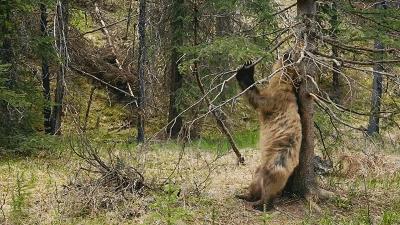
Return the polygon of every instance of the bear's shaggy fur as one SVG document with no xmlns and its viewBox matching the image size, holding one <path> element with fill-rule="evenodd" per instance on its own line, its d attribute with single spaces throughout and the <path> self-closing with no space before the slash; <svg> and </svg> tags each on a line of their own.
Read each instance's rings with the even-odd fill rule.
<svg viewBox="0 0 400 225">
<path fill-rule="evenodd" d="M 260 123 L 260 137 L 261 159 L 261 165 L 256 169 L 255 174 L 246 194 L 236 196 L 247 201 L 252 202 L 253 207 L 257 209 L 269 208 L 273 207 L 273 199 L 283 191 L 289 177 L 299 162 L 299 155 L 302 137 L 302 130 L 296 95 L 296 90 L 295 86 L 297 78 L 297 73 L 293 70 L 284 68 L 284 59 L 279 59 L 272 68 L 275 74 L 266 87 L 260 91 L 254 84 L 254 66 L 248 63 L 241 67 L 237 72 L 236 77 L 242 90 L 248 89 L 245 94 L 251 106 L 258 111 Z"/>
</svg>

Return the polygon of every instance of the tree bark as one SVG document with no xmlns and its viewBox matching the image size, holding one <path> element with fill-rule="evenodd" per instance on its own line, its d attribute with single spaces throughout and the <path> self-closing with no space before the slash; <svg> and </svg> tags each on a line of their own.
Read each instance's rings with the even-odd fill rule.
<svg viewBox="0 0 400 225">
<path fill-rule="evenodd" d="M 137 143 L 144 143 L 144 126 L 145 120 L 144 122 L 145 99 L 145 76 L 146 54 L 146 41 L 145 37 L 146 19 L 146 0 L 140 0 L 139 3 L 138 34 L 139 32 L 139 45 L 138 68 L 138 81 L 139 85 L 138 92 L 138 108 L 137 131 Z"/>
<path fill-rule="evenodd" d="M 50 100 L 51 102 L 50 95 L 50 86 L 49 67 L 48 60 L 46 56 L 42 56 L 42 67 L 41 65 L 42 73 L 42 82 L 44 102 L 43 112 L 44 122 L 44 131 L 47 135 L 51 133 L 51 111 Z M 47 31 L 47 8 L 45 4 L 41 3 L 40 6 L 40 28 L 42 35 L 43 38 L 46 38 L 48 36 Z"/>
<path fill-rule="evenodd" d="M 340 67 L 337 63 L 333 62 L 332 65 L 333 70 L 332 73 L 332 88 L 333 94 L 332 98 L 335 103 L 340 103 L 341 97 L 341 92 L 340 71 Z M 332 8 L 330 9 L 332 14 L 330 20 L 331 29 L 330 31 L 332 39 L 336 40 L 337 38 L 338 28 L 339 24 L 338 17 L 337 7 L 335 2 L 332 3 Z M 339 56 L 339 51 L 337 47 L 336 46 L 332 46 L 332 56 L 336 58 L 340 57 Z"/>
<path fill-rule="evenodd" d="M 367 135 L 379 134 L 379 114 L 381 107 L 381 101 L 383 90 L 383 77 L 381 72 L 385 71 L 384 70 L 383 65 L 379 64 L 375 64 L 373 67 L 373 81 L 372 85 L 371 108 L 371 114 L 369 120 L 369 124 L 367 130 Z M 374 48 L 378 50 L 384 49 L 384 45 L 381 41 L 377 39 L 374 44 Z M 375 5 L 376 8 L 384 9 L 388 8 L 387 1 L 383 1 Z M 378 58 L 382 60 L 382 53 L 379 53 Z"/>
<path fill-rule="evenodd" d="M 341 69 L 339 65 L 337 63 L 333 62 L 332 65 L 333 70 L 332 73 L 332 88 L 333 94 L 332 98 L 335 103 L 340 103 L 341 101 L 341 90 L 340 73 Z M 339 56 L 338 50 L 337 47 L 333 46 L 332 47 L 332 56 L 336 58 L 340 57 Z"/>
<path fill-rule="evenodd" d="M 303 81 L 300 86 L 298 91 L 298 95 L 299 113 L 301 118 L 302 132 L 302 140 L 300 154 L 299 164 L 293 173 L 287 185 L 286 190 L 292 193 L 296 194 L 300 196 L 305 196 L 317 187 L 316 176 L 314 170 L 313 164 L 314 152 L 314 118 L 313 120 L 314 112 L 313 100 L 310 95 L 309 86 L 313 85 L 311 82 Z"/>
<path fill-rule="evenodd" d="M 183 45 L 183 34 L 184 30 L 183 23 L 184 15 L 183 0 L 174 0 L 171 7 L 171 58 L 169 74 L 170 80 L 170 92 L 169 111 L 168 120 L 170 124 L 167 128 L 167 132 L 169 136 L 174 139 L 177 138 L 182 128 L 183 122 L 182 116 L 179 116 L 178 97 L 177 93 L 182 86 L 182 76 L 179 71 L 179 56 L 177 48 Z"/>
<path fill-rule="evenodd" d="M 219 38 L 228 37 L 233 31 L 232 20 L 232 16 L 229 12 L 229 11 L 224 9 L 217 11 L 215 25 L 216 37 Z M 225 55 L 221 54 L 218 54 L 214 56 L 217 63 L 217 71 L 223 71 L 225 70 L 227 65 L 229 65 L 229 61 Z M 219 101 L 225 101 L 226 97 L 225 92 L 221 92 L 219 96 Z M 224 76 L 220 76 L 217 80 L 217 82 L 221 83 L 225 80 Z M 225 122 L 226 118 L 224 117 L 219 118 Z"/>
<path fill-rule="evenodd" d="M 309 80 L 308 76 L 315 77 L 316 70 L 311 60 L 303 59 L 298 66 L 299 68 L 299 74 L 302 80 L 298 92 L 298 99 L 299 113 L 301 118 L 302 132 L 302 142 L 300 152 L 299 164 L 288 181 L 285 190 L 300 196 L 306 197 L 314 192 L 317 188 L 316 176 L 313 165 L 314 149 L 314 120 L 313 118 L 314 114 L 313 99 L 309 93 L 311 93 L 313 89 L 313 83 Z M 313 39 L 310 33 L 316 10 L 315 1 L 313 0 L 298 0 L 297 3 L 298 17 L 304 22 L 303 26 L 298 37 L 302 37 L 302 40 L 299 40 L 300 43 L 308 43 L 306 47 L 309 48 L 315 48 Z"/>
<path fill-rule="evenodd" d="M 376 64 L 373 68 L 373 81 L 372 86 L 371 107 L 371 114 L 369 119 L 369 123 L 368 127 L 367 132 L 368 135 L 372 135 L 375 133 L 379 133 L 379 114 L 381 107 L 381 101 L 383 89 L 383 77 L 381 73 L 384 70 L 382 65 L 380 64 Z M 383 45 L 380 41 L 376 40 L 375 43 L 375 48 L 378 49 L 384 49 Z"/>
<path fill-rule="evenodd" d="M 0 57 L 1 63 L 7 64 L 11 64 L 7 71 L 9 79 L 6 83 L 7 87 L 11 89 L 15 86 L 16 82 L 15 64 L 13 58 L 14 53 L 13 52 L 13 47 L 11 39 L 12 29 L 6 24 L 11 22 L 11 15 L 10 17 L 11 12 L 7 11 L 5 14 L 5 18 L 1 25 L 1 29 L 0 32 L 5 35 L 4 36 L 2 45 L 0 49 Z"/>
<path fill-rule="evenodd" d="M 218 37 L 222 37 L 232 34 L 233 29 L 232 24 L 232 17 L 227 10 L 220 10 L 218 13 L 217 17 L 216 15 L 216 23 L 215 27 L 216 31 L 216 36 Z"/>
<path fill-rule="evenodd" d="M 59 54 L 60 60 L 60 64 L 56 79 L 55 102 L 52 113 L 52 134 L 59 135 L 61 134 L 62 111 L 63 107 L 63 103 L 65 84 L 65 78 L 68 66 L 68 49 L 67 45 L 68 33 L 68 0 L 61 0 L 57 2 L 57 6 L 56 25 L 54 29 L 56 29 L 56 34 L 57 50 Z"/>
</svg>

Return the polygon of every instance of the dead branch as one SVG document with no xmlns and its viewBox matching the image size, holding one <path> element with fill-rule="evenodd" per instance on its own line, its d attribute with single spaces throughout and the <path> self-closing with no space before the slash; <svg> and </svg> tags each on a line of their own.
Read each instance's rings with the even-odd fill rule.
<svg viewBox="0 0 400 225">
<path fill-rule="evenodd" d="M 212 114 L 214 117 L 221 131 L 226 137 L 232 148 L 238 159 L 238 163 L 240 164 L 244 164 L 244 158 L 239 151 L 233 138 L 230 132 L 223 121 L 222 120 L 217 112 L 218 111 L 213 111 Z M 194 71 L 193 74 L 195 74 L 195 77 L 199 88 L 201 92 L 205 97 L 205 100 L 208 106 L 212 109 L 213 107 L 212 103 L 211 103 L 209 98 L 206 96 L 206 92 L 202 83 L 200 79 L 197 71 Z M 195 66 L 195 70 L 197 70 L 197 69 Z"/>
<path fill-rule="evenodd" d="M 310 53 L 321 56 L 325 58 L 334 59 L 340 62 L 345 63 L 361 65 L 370 65 L 381 64 L 385 64 L 400 63 L 400 59 L 386 60 L 378 60 L 374 61 L 370 60 L 366 61 L 357 61 L 336 57 L 319 52 L 315 51 L 314 51 Z M 309 53 L 311 52 L 306 52 Z"/>
<path fill-rule="evenodd" d="M 224 85 L 235 77 L 234 74 L 220 83 L 211 88 L 203 94 L 203 96 L 190 106 L 180 112 L 175 118 L 170 121 L 163 127 L 151 137 L 145 141 L 148 142 L 158 136 L 160 132 L 164 131 L 169 125 L 176 123 L 176 119 L 181 116 L 189 110 L 197 105 L 203 101 L 211 92 Z M 196 122 L 196 121 L 205 117 L 209 114 L 222 107 L 222 106 L 234 101 L 235 100 L 249 89 L 255 85 L 263 82 L 269 79 L 278 72 L 285 69 L 289 66 L 295 65 L 292 63 L 285 66 L 274 72 L 266 78 L 259 80 L 249 87 L 238 94 L 231 98 L 226 100 L 220 104 L 211 108 L 205 113 L 199 116 L 191 121 L 189 127 Z M 268 49 L 268 54 L 274 51 L 291 38 L 295 35 L 292 33 L 278 43 L 269 50 Z M 219 74 L 210 74 L 203 77 L 207 77 L 212 75 L 216 76 L 220 76 L 228 74 L 236 73 L 237 69 L 234 70 L 226 71 Z M 261 57 L 254 61 L 253 65 L 258 64 L 265 57 Z"/>
<path fill-rule="evenodd" d="M 94 29 L 80 34 L 78 37 L 82 37 L 88 34 L 96 32 L 106 28 L 111 27 L 120 23 L 124 22 L 128 20 L 129 19 L 125 18 L 120 20 L 107 25 L 102 26 L 98 28 L 96 28 Z M 71 37 L 74 38 L 78 38 L 76 37 Z"/>
<path fill-rule="evenodd" d="M 344 125 L 350 128 L 364 132 L 366 131 L 366 128 L 362 127 L 356 127 L 346 122 L 345 122 L 338 117 L 329 106 L 328 106 L 321 100 L 315 95 L 311 93 L 308 94 L 314 99 L 316 104 L 322 109 L 335 119 L 335 120 Z"/>
<path fill-rule="evenodd" d="M 317 36 L 319 35 L 315 36 L 321 40 L 321 41 L 325 41 L 329 44 L 347 51 L 363 51 L 377 53 L 381 53 L 385 52 L 390 53 L 399 52 L 400 50 L 400 49 L 394 48 L 381 49 L 369 48 L 362 47 L 356 46 L 351 46 L 343 44 L 339 41 L 335 39 L 333 39 L 329 37 L 323 36 Z"/>
<path fill-rule="evenodd" d="M 102 80 L 91 74 L 77 68 L 73 66 L 70 66 L 70 70 L 71 69 L 79 73 L 80 74 L 84 75 L 93 79 L 99 82 L 104 85 L 120 92 L 135 99 L 135 103 L 137 98 L 136 96 L 135 96 L 131 93 L 129 93 L 117 87 L 110 84 L 103 80 Z"/>
<path fill-rule="evenodd" d="M 94 3 L 95 9 L 96 19 L 99 21 L 102 26 L 100 29 L 106 37 L 107 38 L 107 42 L 110 48 L 112 53 L 115 58 L 115 62 L 119 69 L 122 70 L 122 67 L 118 59 L 116 52 L 116 50 L 110 35 L 107 29 L 106 30 L 107 26 L 106 24 L 102 18 L 99 7 L 98 6 L 96 2 Z"/>
<path fill-rule="evenodd" d="M 293 3 L 293 4 L 282 9 L 277 12 L 272 14 L 271 16 L 275 16 L 284 12 L 285 12 L 290 9 L 296 6 L 297 4 L 297 2 Z"/>
<path fill-rule="evenodd" d="M 108 157 L 108 161 L 102 158 L 98 149 L 94 148 L 92 144 L 87 137 L 85 137 L 82 133 L 75 143 L 70 142 L 70 146 L 72 150 L 75 154 L 86 162 L 89 167 L 84 169 L 87 171 L 92 172 L 96 174 L 100 174 L 100 176 L 97 180 L 97 183 L 103 186 L 111 187 L 113 191 L 123 191 L 135 192 L 140 193 L 143 189 L 148 187 L 145 183 L 144 175 L 135 168 L 127 164 L 124 160 L 117 156 L 113 154 L 113 149 L 107 149 Z"/>
</svg>

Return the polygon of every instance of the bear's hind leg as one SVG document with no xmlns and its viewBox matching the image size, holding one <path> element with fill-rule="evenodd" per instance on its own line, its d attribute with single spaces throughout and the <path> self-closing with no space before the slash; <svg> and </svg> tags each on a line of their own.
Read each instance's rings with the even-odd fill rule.
<svg viewBox="0 0 400 225">
<path fill-rule="evenodd" d="M 261 199 L 261 195 L 262 187 L 261 181 L 259 176 L 256 176 L 248 188 L 247 193 L 245 194 L 236 195 L 237 198 L 245 200 L 249 202 L 253 202 L 257 201 Z"/>
<path fill-rule="evenodd" d="M 275 166 L 275 168 L 271 170 L 268 174 L 265 175 L 263 181 L 261 195 L 262 193 L 261 199 L 258 201 L 253 203 L 253 208 L 259 210 L 263 211 L 264 209 L 267 210 L 271 210 L 273 207 L 273 201 L 281 192 L 284 188 L 287 182 L 289 173 L 283 168 L 276 168 Z"/>
</svg>

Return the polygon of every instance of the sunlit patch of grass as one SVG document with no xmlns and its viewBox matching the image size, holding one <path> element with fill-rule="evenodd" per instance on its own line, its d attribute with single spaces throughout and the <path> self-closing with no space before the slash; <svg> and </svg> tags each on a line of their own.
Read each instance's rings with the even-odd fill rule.
<svg viewBox="0 0 400 225">
<path fill-rule="evenodd" d="M 218 153 L 224 153 L 228 151 L 231 147 L 226 137 L 222 135 L 215 135 L 213 136 L 210 135 L 202 137 L 200 140 L 193 141 L 192 146 L 200 149 L 207 150 Z M 259 130 L 254 130 L 252 131 L 238 132 L 233 134 L 233 138 L 239 149 L 240 148 L 256 148 L 259 138 Z"/>
</svg>

